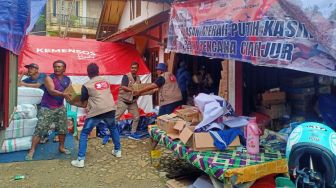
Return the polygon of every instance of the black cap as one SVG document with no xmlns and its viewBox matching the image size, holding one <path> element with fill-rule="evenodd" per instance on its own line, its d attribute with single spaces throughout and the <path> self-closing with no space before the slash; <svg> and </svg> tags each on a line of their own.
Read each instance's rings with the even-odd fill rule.
<svg viewBox="0 0 336 188">
<path fill-rule="evenodd" d="M 39 66 L 37 65 L 38 64 L 32 63 L 28 65 L 23 66 L 26 68 L 30 68 L 30 67 L 34 68 L 39 69 Z"/>
</svg>

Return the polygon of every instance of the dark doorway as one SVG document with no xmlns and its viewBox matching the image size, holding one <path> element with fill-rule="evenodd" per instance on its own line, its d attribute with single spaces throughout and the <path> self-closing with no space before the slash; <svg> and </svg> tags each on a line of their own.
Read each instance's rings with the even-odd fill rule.
<svg viewBox="0 0 336 188">
<path fill-rule="evenodd" d="M 4 98 L 4 94 L 5 88 L 4 89 L 5 83 L 5 78 L 6 60 L 6 51 L 5 49 L 0 47 L 0 91 L 3 91 L 1 92 L 0 93 L 0 126 L 3 125 L 4 117 L 5 102 Z M 1 126 L 0 128 L 1 130 Z"/>
<path fill-rule="evenodd" d="M 146 56 L 146 63 L 148 68 L 150 69 L 152 77 L 152 81 L 153 83 L 156 79 L 157 78 L 156 69 L 155 69 L 158 63 L 159 57 L 159 49 L 158 47 L 156 48 L 152 48 L 148 49 Z M 158 105 L 158 96 L 157 91 L 153 96 L 153 105 L 156 106 Z"/>
</svg>

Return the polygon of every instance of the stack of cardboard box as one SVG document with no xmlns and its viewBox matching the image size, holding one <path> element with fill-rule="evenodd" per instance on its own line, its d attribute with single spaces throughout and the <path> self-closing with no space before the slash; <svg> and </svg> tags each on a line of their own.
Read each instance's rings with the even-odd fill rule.
<svg viewBox="0 0 336 188">
<path fill-rule="evenodd" d="M 228 100 L 229 95 L 228 91 L 229 79 L 229 62 L 228 60 L 224 60 L 223 62 L 222 60 L 222 64 L 221 79 L 219 85 L 219 91 L 218 95 Z"/>
<path fill-rule="evenodd" d="M 333 82 L 333 78 L 328 76 L 319 76 L 318 79 L 318 83 L 316 87 L 316 94 L 330 94 L 331 92 L 331 86 Z"/>
<path fill-rule="evenodd" d="M 313 111 L 313 104 L 315 93 L 315 76 L 313 75 L 309 75 L 307 76 L 299 76 L 288 78 L 287 79 L 285 84 L 286 92 L 287 93 L 289 102 L 290 102 L 293 115 L 301 115 L 305 116 Z"/>
<path fill-rule="evenodd" d="M 272 119 L 277 119 L 287 114 L 289 114 L 289 109 L 287 105 L 286 104 L 286 93 L 278 90 L 274 90 L 276 91 L 267 91 L 263 93 L 262 92 L 262 96 L 261 105 L 258 107 L 258 111 L 269 116 Z"/>
<path fill-rule="evenodd" d="M 165 131 L 170 138 L 175 139 L 179 139 L 185 144 L 191 148 L 195 151 L 212 150 L 218 150 L 214 145 L 214 141 L 212 137 L 209 132 L 194 132 L 196 125 L 202 120 L 202 116 L 196 107 L 188 106 L 183 106 L 183 108 L 179 110 L 172 114 L 160 116 L 157 119 L 157 124 L 160 129 Z M 232 147 L 240 146 L 240 141 L 238 136 L 229 146 Z"/>
</svg>

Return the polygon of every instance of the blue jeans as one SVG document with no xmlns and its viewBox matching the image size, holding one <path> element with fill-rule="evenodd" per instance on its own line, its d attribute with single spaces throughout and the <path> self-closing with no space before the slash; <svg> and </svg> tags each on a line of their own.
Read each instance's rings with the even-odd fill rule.
<svg viewBox="0 0 336 188">
<path fill-rule="evenodd" d="M 114 114 L 112 117 L 104 118 L 94 118 L 96 117 L 88 118 L 86 119 L 82 130 L 80 135 L 79 144 L 78 159 L 80 160 L 84 160 L 87 148 L 87 140 L 88 136 L 94 127 L 96 127 L 100 121 L 104 121 L 108 126 L 112 139 L 114 146 L 114 150 L 121 150 L 120 137 L 116 124 L 115 123 L 115 119 Z"/>
</svg>

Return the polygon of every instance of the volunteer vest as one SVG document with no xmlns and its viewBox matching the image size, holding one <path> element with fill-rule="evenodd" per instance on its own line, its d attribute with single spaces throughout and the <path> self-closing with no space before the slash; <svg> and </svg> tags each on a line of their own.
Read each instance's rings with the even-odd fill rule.
<svg viewBox="0 0 336 188">
<path fill-rule="evenodd" d="M 159 89 L 159 104 L 160 106 L 176 102 L 181 101 L 182 99 L 181 91 L 180 90 L 177 83 L 176 78 L 173 74 L 169 72 L 165 72 L 162 76 L 164 77 L 165 81 L 164 85 Z"/>
<path fill-rule="evenodd" d="M 124 91 L 126 90 L 121 89 L 121 87 L 120 87 L 118 95 L 118 100 L 122 100 L 124 102 L 128 103 L 132 103 L 136 101 L 138 99 L 135 97 L 133 97 L 132 92 Z M 140 84 L 140 78 L 137 74 L 136 78 L 136 82 L 134 79 L 131 73 L 129 73 L 125 75 L 128 77 L 128 87 L 131 87 L 133 84 L 137 83 L 135 84 Z"/>
<path fill-rule="evenodd" d="M 110 85 L 104 78 L 97 76 L 96 76 L 86 83 L 83 85 L 87 88 L 89 97 L 88 99 L 87 112 L 88 110 L 87 117 L 88 118 L 90 118 L 116 109 L 113 97 L 110 90 Z"/>
<path fill-rule="evenodd" d="M 54 96 L 49 93 L 47 89 L 45 89 L 44 92 L 44 94 L 41 101 L 41 107 L 44 107 L 50 109 L 55 109 L 60 108 L 64 106 L 64 97 L 58 96 Z M 51 74 L 50 77 L 53 81 L 55 89 L 56 90 L 62 92 L 69 86 L 71 81 L 69 77 L 65 76 L 60 80 L 57 78 L 55 74 Z"/>
</svg>

